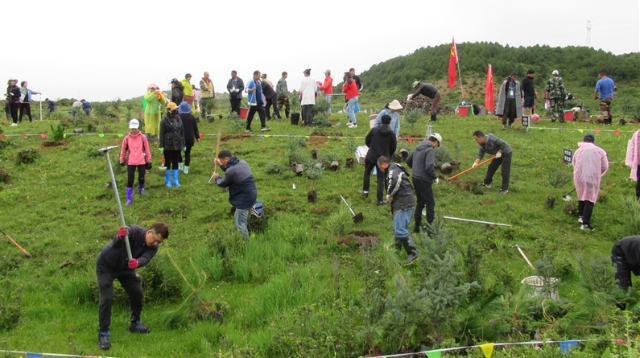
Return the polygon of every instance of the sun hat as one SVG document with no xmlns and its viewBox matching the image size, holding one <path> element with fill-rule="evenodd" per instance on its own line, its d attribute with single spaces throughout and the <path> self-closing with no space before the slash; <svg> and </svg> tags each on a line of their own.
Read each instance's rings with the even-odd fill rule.
<svg viewBox="0 0 640 358">
<path fill-rule="evenodd" d="M 129 128 L 132 129 L 138 129 L 140 125 L 138 120 L 134 118 L 135 119 L 131 119 L 129 123 Z"/>
<path fill-rule="evenodd" d="M 419 85 L 420 82 L 418 81 L 414 81 L 412 85 L 412 87 L 417 87 L 415 86 Z"/>
<path fill-rule="evenodd" d="M 179 107 L 175 104 L 177 103 L 172 102 L 168 102 L 166 108 L 170 111 L 176 110 Z"/>
<path fill-rule="evenodd" d="M 323 73 L 327 74 L 331 74 L 331 70 L 328 69 Z"/>
<path fill-rule="evenodd" d="M 439 142 L 441 143 L 442 141 L 442 136 L 438 133 L 434 133 L 430 135 L 429 138 L 434 138 Z"/>
<path fill-rule="evenodd" d="M 552 75 L 559 75 L 559 71 L 557 70 L 553 70 Z"/>
<path fill-rule="evenodd" d="M 192 107 L 188 102 L 184 101 L 180 103 L 180 104 L 178 107 L 178 113 L 191 113 L 192 111 Z"/>
<path fill-rule="evenodd" d="M 153 83 L 152 83 L 148 85 L 148 88 L 154 88 L 158 89 L 159 88 L 157 84 Z"/>
<path fill-rule="evenodd" d="M 398 100 L 394 99 L 393 101 L 389 103 L 388 107 L 392 110 L 398 110 L 403 109 L 402 105 L 400 104 Z"/>
</svg>

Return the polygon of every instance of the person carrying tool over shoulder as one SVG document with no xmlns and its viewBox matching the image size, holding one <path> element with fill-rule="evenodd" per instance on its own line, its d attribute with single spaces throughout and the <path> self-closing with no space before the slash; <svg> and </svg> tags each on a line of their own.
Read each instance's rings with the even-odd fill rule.
<svg viewBox="0 0 640 358">
<path fill-rule="evenodd" d="M 414 209 L 415 202 L 413 189 L 409 180 L 409 175 L 406 169 L 399 164 L 395 163 L 391 163 L 388 157 L 382 156 L 377 159 L 378 170 L 387 173 L 388 186 L 386 199 L 390 202 L 393 215 L 393 228 L 395 236 L 395 248 L 398 252 L 403 246 L 407 254 L 407 258 L 404 264 L 408 265 L 415 261 L 418 257 L 417 249 L 411 243 L 411 237 L 409 233 L 409 226 Z"/>
<path fill-rule="evenodd" d="M 129 327 L 129 331 L 133 333 L 148 333 L 152 330 L 140 322 L 141 313 L 143 306 L 143 294 L 140 277 L 135 270 L 148 264 L 158 251 L 158 247 L 169 235 L 169 230 L 166 224 L 157 221 L 148 229 L 136 225 L 132 225 L 128 227 L 122 226 L 118 229 L 118 234 L 113 238 L 112 242 L 103 247 L 96 262 L 96 269 L 99 292 L 99 334 L 98 339 L 100 348 L 106 350 L 111 347 L 110 334 L 111 317 L 114 291 L 113 282 L 116 278 L 130 297 L 130 309 L 131 313 Z M 128 257 L 127 248 L 125 241 L 127 234 L 129 241 L 132 259 Z"/>
<path fill-rule="evenodd" d="M 502 183 L 500 193 L 504 194 L 508 193 L 510 176 L 510 170 L 512 158 L 512 149 L 508 143 L 496 136 L 490 133 L 485 135 L 482 131 L 476 130 L 473 134 L 474 139 L 479 147 L 478 157 L 472 165 L 472 168 L 477 167 L 485 153 L 495 155 L 495 159 L 490 162 L 486 175 L 481 185 L 486 188 L 491 188 L 493 176 L 499 167 L 502 166 L 501 172 L 502 174 Z"/>
</svg>

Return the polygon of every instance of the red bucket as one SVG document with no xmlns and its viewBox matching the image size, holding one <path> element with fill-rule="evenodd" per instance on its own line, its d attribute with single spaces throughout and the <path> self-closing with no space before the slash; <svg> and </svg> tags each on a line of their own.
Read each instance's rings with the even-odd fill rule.
<svg viewBox="0 0 640 358">
<path fill-rule="evenodd" d="M 458 116 L 463 117 L 467 117 L 469 114 L 469 106 L 458 106 Z"/>
<path fill-rule="evenodd" d="M 246 108 L 240 108 L 240 110 L 239 117 L 244 120 L 247 118 L 248 113 L 248 109 Z"/>
</svg>

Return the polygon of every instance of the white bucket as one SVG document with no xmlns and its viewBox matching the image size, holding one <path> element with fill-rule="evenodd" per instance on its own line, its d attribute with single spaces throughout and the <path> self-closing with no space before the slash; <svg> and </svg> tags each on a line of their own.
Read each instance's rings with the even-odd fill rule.
<svg viewBox="0 0 640 358">
<path fill-rule="evenodd" d="M 531 296 L 542 296 L 546 294 L 546 297 L 552 299 L 557 300 L 559 299 L 558 286 L 559 280 L 556 278 L 552 278 L 546 279 L 542 277 L 538 276 L 529 276 L 520 281 L 521 283 L 529 286 L 532 288 L 532 292 Z M 545 285 L 551 286 L 549 291 L 545 293 Z"/>
</svg>

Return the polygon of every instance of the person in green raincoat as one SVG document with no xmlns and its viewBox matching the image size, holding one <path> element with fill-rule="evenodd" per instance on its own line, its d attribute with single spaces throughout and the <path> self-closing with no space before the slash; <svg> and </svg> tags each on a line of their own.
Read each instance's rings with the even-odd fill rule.
<svg viewBox="0 0 640 358">
<path fill-rule="evenodd" d="M 147 93 L 143 99 L 145 133 L 149 141 L 153 137 L 154 142 L 158 142 L 158 138 L 161 116 L 161 109 L 165 107 L 168 102 L 163 93 L 159 89 L 157 85 L 152 83 L 148 86 Z"/>
<path fill-rule="evenodd" d="M 191 105 L 192 107 L 192 111 L 191 113 L 195 115 L 196 113 L 196 107 L 194 104 L 195 97 L 194 96 L 194 91 L 193 87 L 190 82 L 192 75 L 189 73 L 187 73 L 184 78 L 181 82 L 184 88 L 184 92 L 183 101 L 185 101 Z"/>
</svg>

